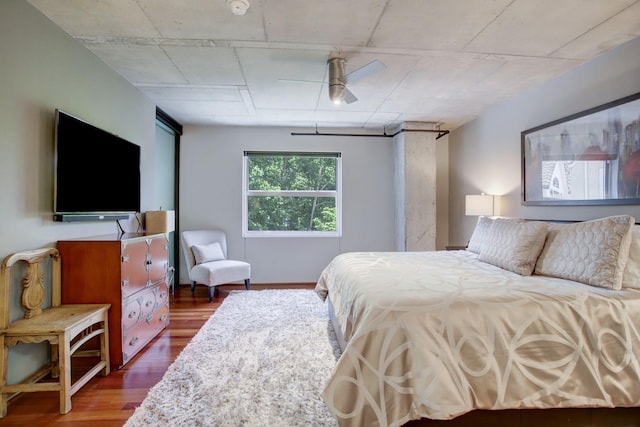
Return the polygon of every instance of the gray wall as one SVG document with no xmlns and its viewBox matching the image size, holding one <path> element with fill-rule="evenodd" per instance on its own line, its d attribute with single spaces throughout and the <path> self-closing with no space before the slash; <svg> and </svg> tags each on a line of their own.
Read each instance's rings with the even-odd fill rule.
<svg viewBox="0 0 640 427">
<path fill-rule="evenodd" d="M 227 232 L 230 257 L 251 262 L 253 283 L 315 282 L 322 270 L 334 256 L 342 252 L 364 250 L 381 251 L 394 249 L 394 205 L 392 140 L 387 138 L 304 136 L 291 136 L 292 128 L 261 127 L 208 127 L 186 126 L 181 140 L 180 173 L 181 191 L 180 212 L 180 230 L 217 227 Z M 336 151 L 342 153 L 343 215 L 343 236 L 339 238 L 324 237 L 312 238 L 273 238 L 263 237 L 243 238 L 241 229 L 242 207 L 242 158 L 244 150 Z M 189 283 L 182 256 L 181 283 Z"/>
<path fill-rule="evenodd" d="M 510 217 L 569 220 L 582 220 L 623 213 L 631 214 L 640 222 L 640 206 L 567 206 L 525 207 L 520 204 L 521 161 L 520 142 L 521 131 L 636 93 L 640 91 L 640 37 L 616 49 L 604 54 L 584 65 L 507 102 L 493 108 L 476 120 L 457 129 L 449 135 L 450 173 L 449 220 L 451 225 L 449 235 L 451 244 L 465 244 L 473 231 L 477 218 L 464 216 L 464 195 L 485 193 L 501 195 L 501 215 Z"/>
<path fill-rule="evenodd" d="M 99 59 L 23 0 L 1 0 L 0 5 L 0 112 L 0 184 L 0 259 L 14 252 L 48 246 L 55 247 L 57 240 L 117 232 L 115 222 L 101 223 L 58 223 L 52 221 L 53 199 L 53 153 L 54 109 L 60 108 L 93 124 L 140 145 L 142 149 L 142 210 L 154 208 L 154 147 L 155 105 L 139 91 L 110 69 Z M 19 345 L 11 349 L 9 357 L 11 366 L 9 381 L 21 380 L 48 358 L 46 347 L 40 345 L 34 352 L 34 346 Z M 13 312 L 17 314 L 19 297 L 16 293 L 12 299 Z"/>
</svg>

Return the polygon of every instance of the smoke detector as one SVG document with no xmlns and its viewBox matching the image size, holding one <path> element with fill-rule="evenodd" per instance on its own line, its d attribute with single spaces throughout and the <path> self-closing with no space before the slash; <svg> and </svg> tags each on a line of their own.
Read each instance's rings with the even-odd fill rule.
<svg viewBox="0 0 640 427">
<path fill-rule="evenodd" d="M 248 0 L 227 0 L 227 5 L 233 14 L 238 15 L 244 15 L 248 9 L 250 5 Z"/>
</svg>

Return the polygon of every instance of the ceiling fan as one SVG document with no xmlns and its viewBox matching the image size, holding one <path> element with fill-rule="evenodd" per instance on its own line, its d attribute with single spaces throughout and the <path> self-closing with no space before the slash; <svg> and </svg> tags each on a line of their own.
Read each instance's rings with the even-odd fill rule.
<svg viewBox="0 0 640 427">
<path fill-rule="evenodd" d="M 329 68 L 328 73 L 329 75 L 328 82 L 318 82 L 302 80 L 287 80 L 281 79 L 280 82 L 309 83 L 314 83 L 327 84 L 329 91 L 329 98 L 335 104 L 339 104 L 344 101 L 345 103 L 350 104 L 359 100 L 347 87 L 348 84 L 382 70 L 387 68 L 381 61 L 375 60 L 345 75 L 345 59 L 340 57 L 334 58 L 330 58 L 327 62 Z"/>
</svg>

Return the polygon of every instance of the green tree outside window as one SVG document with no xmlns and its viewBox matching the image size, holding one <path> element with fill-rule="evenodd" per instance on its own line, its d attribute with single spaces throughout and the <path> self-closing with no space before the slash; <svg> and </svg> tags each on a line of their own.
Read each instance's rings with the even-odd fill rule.
<svg viewBox="0 0 640 427">
<path fill-rule="evenodd" d="M 250 152 L 245 154 L 246 180 L 245 186 L 246 230 L 250 232 L 262 231 L 305 232 L 338 232 L 338 224 L 339 194 L 338 194 L 340 158 L 337 153 L 280 153 Z"/>
</svg>

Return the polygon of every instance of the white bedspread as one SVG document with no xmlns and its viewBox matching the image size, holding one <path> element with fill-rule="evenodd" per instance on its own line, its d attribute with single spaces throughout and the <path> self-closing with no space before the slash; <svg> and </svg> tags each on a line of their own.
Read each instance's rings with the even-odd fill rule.
<svg viewBox="0 0 640 427">
<path fill-rule="evenodd" d="M 465 251 L 433 252 L 347 253 L 337 256 L 324 270 L 315 289 L 322 298 L 330 297 L 343 334 L 348 344 L 324 390 L 325 401 L 342 426 L 396 426 L 417 418 L 450 419 L 474 409 L 640 406 L 640 292 L 636 290 L 611 291 L 565 280 L 538 276 L 525 277 L 479 261 L 476 254 Z"/>
</svg>

